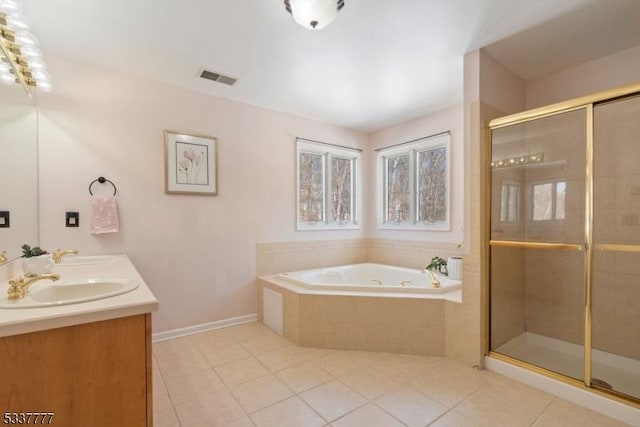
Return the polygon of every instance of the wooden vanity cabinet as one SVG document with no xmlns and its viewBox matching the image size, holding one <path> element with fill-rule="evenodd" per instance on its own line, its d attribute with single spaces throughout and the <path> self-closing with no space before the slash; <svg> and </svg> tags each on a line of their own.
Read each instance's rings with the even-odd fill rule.
<svg viewBox="0 0 640 427">
<path fill-rule="evenodd" d="M 153 425 L 152 394 L 151 313 L 143 314 L 0 338 L 0 417 L 6 412 L 19 414 L 24 413 L 49 412 L 53 413 L 51 425 L 65 427 L 105 426 L 148 427 Z"/>
</svg>

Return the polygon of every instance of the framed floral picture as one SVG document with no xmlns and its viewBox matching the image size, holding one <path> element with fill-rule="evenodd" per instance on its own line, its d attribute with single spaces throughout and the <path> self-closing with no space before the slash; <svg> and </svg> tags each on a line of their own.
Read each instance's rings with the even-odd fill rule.
<svg viewBox="0 0 640 427">
<path fill-rule="evenodd" d="M 172 194 L 217 195 L 217 142 L 215 137 L 188 134 L 169 130 L 165 130 L 165 193 Z"/>
</svg>

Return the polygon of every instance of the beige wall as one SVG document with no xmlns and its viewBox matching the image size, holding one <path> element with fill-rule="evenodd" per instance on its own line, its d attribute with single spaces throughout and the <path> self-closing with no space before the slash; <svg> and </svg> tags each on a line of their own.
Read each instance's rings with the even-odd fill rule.
<svg viewBox="0 0 640 427">
<path fill-rule="evenodd" d="M 484 243 L 484 183 L 487 143 L 485 129 L 491 119 L 519 111 L 524 107 L 524 97 L 523 82 L 483 52 L 479 51 L 466 54 L 464 62 L 464 119 L 466 156 L 464 180 L 466 184 L 465 211 L 465 238 L 463 276 L 463 299 L 462 304 L 447 303 L 445 307 L 446 341 L 446 355 L 470 364 L 482 365 L 483 343 L 483 336 L 488 335 L 483 320 L 483 301 Z"/>
<path fill-rule="evenodd" d="M 582 63 L 526 82 L 526 109 L 534 108 L 590 94 L 623 85 L 640 82 L 640 44 L 633 47 Z"/>
<path fill-rule="evenodd" d="M 52 75 L 56 76 L 56 89 L 40 98 L 40 199 L 41 245 L 46 248 L 76 248 L 86 254 L 127 252 L 160 302 L 160 310 L 154 316 L 154 333 L 255 313 L 256 242 L 362 238 L 364 230 L 330 232 L 295 232 L 295 136 L 364 148 L 367 138 L 364 134 L 173 87 L 79 63 L 48 59 Z M 215 136 L 218 140 L 219 195 L 215 197 L 164 194 L 163 137 L 164 128 Z M 121 231 L 116 234 L 94 236 L 89 233 L 89 182 L 103 174 L 117 185 Z M 64 228 L 65 210 L 79 210 L 80 228 Z"/>
</svg>

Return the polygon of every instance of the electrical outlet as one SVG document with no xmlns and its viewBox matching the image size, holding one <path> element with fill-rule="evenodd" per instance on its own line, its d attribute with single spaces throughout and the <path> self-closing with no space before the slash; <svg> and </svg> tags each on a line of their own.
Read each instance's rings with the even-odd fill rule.
<svg viewBox="0 0 640 427">
<path fill-rule="evenodd" d="M 0 211 L 0 228 L 9 228 L 10 226 L 10 212 L 8 211 Z"/>
<path fill-rule="evenodd" d="M 66 212 L 66 227 L 79 227 L 79 212 L 73 212 L 70 211 Z"/>
</svg>

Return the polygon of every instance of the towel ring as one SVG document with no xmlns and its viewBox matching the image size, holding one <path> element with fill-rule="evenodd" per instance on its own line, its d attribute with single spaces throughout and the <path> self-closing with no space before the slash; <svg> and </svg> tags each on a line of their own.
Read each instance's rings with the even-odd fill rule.
<svg viewBox="0 0 640 427">
<path fill-rule="evenodd" d="M 106 182 L 110 183 L 112 185 L 114 192 L 113 190 L 113 195 L 115 196 L 117 192 L 117 188 L 115 184 L 111 181 L 101 176 L 100 177 L 92 181 L 89 186 L 89 191 L 90 195 L 93 195 L 92 189 L 93 183 L 94 185 L 97 181 L 98 182 L 102 184 Z"/>
</svg>

